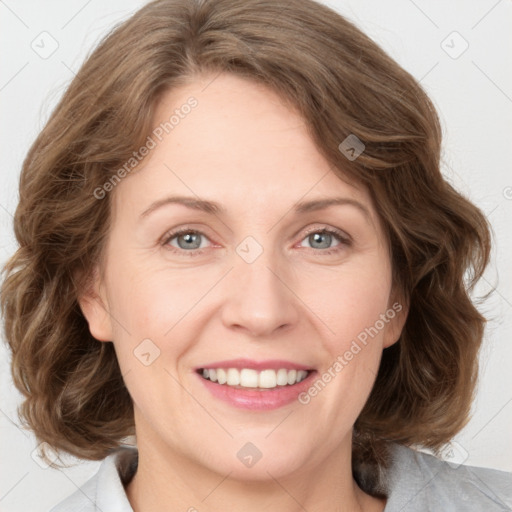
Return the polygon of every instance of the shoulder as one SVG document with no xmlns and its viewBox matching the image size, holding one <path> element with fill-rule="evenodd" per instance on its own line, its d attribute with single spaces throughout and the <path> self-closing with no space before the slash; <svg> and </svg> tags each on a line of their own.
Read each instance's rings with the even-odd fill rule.
<svg viewBox="0 0 512 512">
<path fill-rule="evenodd" d="M 512 473 L 491 469 L 464 465 L 447 462 L 428 454 L 403 446 L 395 444 L 392 447 L 392 457 L 388 475 L 388 502 L 384 512 L 410 512 L 428 510 L 442 510 L 446 512 L 459 510 L 472 511 L 510 511 L 512 507 Z"/>
<path fill-rule="evenodd" d="M 75 492 L 49 511 L 52 512 L 93 512 L 99 510 L 114 512 L 133 512 L 125 492 L 124 485 L 131 477 L 135 471 L 137 463 L 137 450 L 131 447 L 123 446 L 104 459 L 97 473 Z"/>
</svg>

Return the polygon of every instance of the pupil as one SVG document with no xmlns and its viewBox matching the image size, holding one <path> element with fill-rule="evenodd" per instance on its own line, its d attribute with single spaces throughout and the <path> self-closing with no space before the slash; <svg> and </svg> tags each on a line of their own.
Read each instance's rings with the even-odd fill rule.
<svg viewBox="0 0 512 512">
<path fill-rule="evenodd" d="M 316 233 L 312 235 L 313 237 L 313 243 L 318 243 L 322 246 L 318 248 L 327 248 L 331 245 L 330 244 L 331 235 L 327 233 Z M 323 245 L 322 243 L 323 240 Z"/>
<path fill-rule="evenodd" d="M 181 248 L 198 248 L 200 244 L 199 238 L 198 234 L 192 233 L 183 234 L 181 238 L 185 240 L 185 244 L 183 245 L 186 247 L 182 247 L 182 245 L 180 242 L 180 236 L 178 239 L 179 244 Z"/>
</svg>

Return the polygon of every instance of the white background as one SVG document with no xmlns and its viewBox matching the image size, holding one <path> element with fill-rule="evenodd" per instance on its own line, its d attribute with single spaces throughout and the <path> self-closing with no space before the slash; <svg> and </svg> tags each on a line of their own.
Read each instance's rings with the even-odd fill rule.
<svg viewBox="0 0 512 512">
<path fill-rule="evenodd" d="M 511 263 L 512 163 L 512 74 L 509 61 L 511 52 L 512 0 L 455 1 L 397 0 L 342 0 L 327 2 L 363 29 L 421 82 L 439 110 L 445 135 L 442 169 L 448 179 L 487 214 L 494 228 L 495 244 L 492 263 L 478 291 L 483 294 L 496 286 L 495 291 L 482 309 L 489 319 L 481 361 L 481 376 L 472 420 L 456 439 L 455 452 L 465 459 L 464 463 L 512 471 L 512 446 L 510 434 L 512 425 Z M 0 265 L 15 251 L 11 218 L 17 203 L 17 182 L 22 161 L 31 143 L 44 124 L 56 102 L 90 50 L 115 23 L 127 17 L 145 2 L 134 0 L 70 0 L 66 1 L 0 0 L 0 42 L 3 54 L 0 72 L 1 143 L 0 188 Z M 37 443 L 31 433 L 20 429 L 15 411 L 20 399 L 10 379 L 8 351 L 0 344 L 0 511 L 47 511 L 95 473 L 99 463 L 83 463 L 64 471 L 41 467 L 36 456 L 30 457 Z M 40 57 L 31 46 L 44 46 L 47 51 L 56 43 L 57 50 L 47 58 Z M 467 43 L 467 50 L 458 55 Z"/>
</svg>

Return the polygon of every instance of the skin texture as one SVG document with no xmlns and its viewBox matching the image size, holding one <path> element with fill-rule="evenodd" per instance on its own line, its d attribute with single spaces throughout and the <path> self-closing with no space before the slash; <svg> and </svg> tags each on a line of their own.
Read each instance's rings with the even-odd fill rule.
<svg viewBox="0 0 512 512">
<path fill-rule="evenodd" d="M 274 93 L 253 82 L 223 73 L 217 77 L 199 77 L 186 86 L 167 92 L 158 105 L 154 126 L 167 119 L 193 95 L 199 103 L 153 150 L 138 169 L 123 180 L 114 190 L 111 230 L 93 287 L 79 300 L 93 335 L 101 342 L 113 342 L 127 387 L 133 399 L 140 468 L 126 490 L 134 510 L 275 510 L 286 511 L 383 510 L 385 502 L 368 496 L 357 487 L 351 475 L 351 438 L 353 425 L 372 388 L 383 348 L 397 341 L 404 322 L 403 312 L 388 323 L 306 406 L 297 402 L 271 411 L 250 411 L 236 408 L 211 396 L 194 369 L 209 362 L 243 357 L 255 360 L 284 359 L 316 368 L 320 375 L 350 348 L 351 342 L 394 304 L 389 248 L 368 192 L 337 177 L 312 142 L 302 119 Z M 139 216 L 154 202 L 171 195 L 184 195 L 219 202 L 226 213 L 211 214 L 171 203 Z M 358 201 L 368 212 L 349 204 L 295 215 L 295 202 L 339 196 Z M 182 236 L 168 241 L 170 230 L 183 227 L 201 231 L 201 253 L 191 257 Z M 237 246 L 250 235 L 264 251 L 250 264 L 237 253 Z M 158 357 L 146 367 L 133 353 L 145 338 L 160 350 Z M 249 441 L 262 453 L 262 458 L 250 469 L 240 462 L 236 453 Z M 326 227 L 340 230 L 349 243 L 335 239 L 315 243 L 312 236 Z"/>
</svg>

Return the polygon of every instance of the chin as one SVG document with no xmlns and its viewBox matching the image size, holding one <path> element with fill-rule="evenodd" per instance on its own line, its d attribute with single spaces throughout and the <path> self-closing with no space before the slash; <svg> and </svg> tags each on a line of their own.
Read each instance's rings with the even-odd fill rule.
<svg viewBox="0 0 512 512">
<path fill-rule="evenodd" d="M 229 456 L 226 458 L 226 452 L 212 457 L 221 463 L 221 467 L 217 463 L 213 469 L 225 475 L 230 474 L 229 478 L 244 481 L 267 481 L 273 478 L 280 479 L 286 477 L 304 469 L 311 457 L 311 451 L 307 447 L 307 443 L 294 440 L 288 436 L 289 441 L 285 444 L 281 439 L 269 440 L 264 437 L 269 435 L 267 431 L 259 436 L 252 436 L 253 441 L 248 441 L 249 437 L 245 436 L 242 441 L 235 441 L 231 443 Z"/>
</svg>

